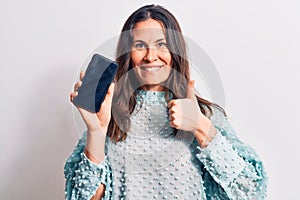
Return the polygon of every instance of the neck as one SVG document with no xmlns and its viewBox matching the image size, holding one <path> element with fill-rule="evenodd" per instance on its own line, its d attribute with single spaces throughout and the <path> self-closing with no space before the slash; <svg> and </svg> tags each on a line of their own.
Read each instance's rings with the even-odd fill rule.
<svg viewBox="0 0 300 200">
<path fill-rule="evenodd" d="M 164 91 L 165 89 L 165 87 L 161 85 L 144 85 L 140 87 L 140 89 L 150 91 Z"/>
</svg>

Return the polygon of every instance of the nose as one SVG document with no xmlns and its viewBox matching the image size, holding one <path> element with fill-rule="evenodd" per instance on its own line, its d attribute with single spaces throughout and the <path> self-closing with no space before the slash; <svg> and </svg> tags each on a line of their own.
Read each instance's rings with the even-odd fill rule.
<svg viewBox="0 0 300 200">
<path fill-rule="evenodd" d="M 156 48 L 150 47 L 148 49 L 147 47 L 147 52 L 144 58 L 144 62 L 145 61 L 149 63 L 151 63 L 157 60 L 157 53 Z"/>
</svg>

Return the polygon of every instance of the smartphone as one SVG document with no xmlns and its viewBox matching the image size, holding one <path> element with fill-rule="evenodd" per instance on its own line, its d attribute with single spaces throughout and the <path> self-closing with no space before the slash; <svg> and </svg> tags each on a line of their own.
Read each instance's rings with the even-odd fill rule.
<svg viewBox="0 0 300 200">
<path fill-rule="evenodd" d="M 103 56 L 98 54 L 94 54 L 91 59 L 89 63 L 84 76 L 82 80 L 82 84 L 78 90 L 78 94 L 73 100 L 73 104 L 84 109 L 89 111 L 95 113 L 99 112 L 102 103 L 105 97 L 109 87 L 113 80 L 118 66 L 115 62 Z"/>
</svg>

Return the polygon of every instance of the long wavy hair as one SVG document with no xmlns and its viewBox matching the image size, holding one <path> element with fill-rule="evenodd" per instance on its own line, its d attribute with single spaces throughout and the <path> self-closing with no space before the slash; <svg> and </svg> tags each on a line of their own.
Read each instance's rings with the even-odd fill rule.
<svg viewBox="0 0 300 200">
<path fill-rule="evenodd" d="M 116 61 L 119 66 L 114 81 L 116 83 L 112 105 L 112 117 L 108 129 L 108 135 L 112 141 L 117 142 L 125 140 L 130 126 L 130 115 L 134 110 L 136 103 L 136 90 L 140 86 L 136 76 L 132 71 L 131 50 L 133 42 L 132 29 L 134 29 L 136 23 L 149 19 L 153 19 L 159 22 L 163 26 L 166 39 L 167 46 L 170 52 L 172 60 L 172 69 L 170 74 L 166 81 L 163 83 L 165 90 L 165 95 L 167 102 L 171 97 L 174 99 L 185 98 L 187 85 L 190 80 L 190 69 L 187 57 L 187 47 L 178 22 L 171 12 L 159 5 L 146 5 L 133 12 L 126 21 L 124 25 L 117 45 L 116 56 Z M 209 118 L 212 114 L 212 107 L 217 107 L 226 115 L 225 111 L 218 105 L 202 98 L 196 95 L 201 112 Z"/>
</svg>

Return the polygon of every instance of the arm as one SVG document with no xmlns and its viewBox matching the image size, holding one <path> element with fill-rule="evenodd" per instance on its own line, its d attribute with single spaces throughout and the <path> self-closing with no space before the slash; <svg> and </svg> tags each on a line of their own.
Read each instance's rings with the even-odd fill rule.
<svg viewBox="0 0 300 200">
<path fill-rule="evenodd" d="M 253 199 L 257 200 L 264 199 L 266 195 L 267 181 L 266 174 L 262 162 L 252 148 L 244 144 L 237 138 L 234 130 L 225 116 L 215 108 L 213 119 L 212 117 L 211 122 L 216 130 L 216 134 L 209 144 L 203 147 L 199 147 L 199 151 L 196 156 L 204 166 L 202 175 L 204 180 L 204 185 L 206 189 L 206 194 L 208 199 L 215 199 L 218 197 L 222 197 L 222 199 Z"/>
<path fill-rule="evenodd" d="M 66 181 L 66 199 L 98 199 L 103 199 L 103 194 L 105 199 L 110 199 L 111 185 L 111 172 L 109 164 L 104 152 L 105 141 L 107 129 L 111 116 L 111 105 L 114 88 L 114 83 L 112 83 L 109 88 L 104 100 L 101 105 L 99 112 L 95 113 L 90 112 L 80 107 L 76 106 L 82 117 L 87 127 L 87 133 L 85 133 L 66 162 L 64 170 Z M 82 80 L 84 76 L 84 72 L 80 72 L 80 80 L 74 86 L 74 91 L 70 95 L 70 101 L 73 102 L 73 100 L 78 94 L 78 89 L 82 84 Z"/>
<path fill-rule="evenodd" d="M 87 139 L 86 144 L 84 149 L 84 153 L 88 160 L 97 165 L 101 164 L 101 162 L 105 159 L 105 155 L 104 151 L 105 147 L 105 136 L 107 135 L 102 133 L 104 132 L 108 132 L 105 130 L 100 130 L 98 131 L 92 132 L 88 131 L 87 136 L 86 135 Z M 91 199 L 92 200 L 99 200 L 103 198 L 105 194 L 105 184 L 101 183 L 96 191 L 96 192 Z M 97 158 L 96 156 L 97 154 Z"/>
<path fill-rule="evenodd" d="M 266 175 L 262 163 L 252 148 L 245 145 L 237 138 L 235 133 L 228 120 L 221 111 L 215 108 L 213 116 L 209 119 L 201 113 L 194 91 L 194 81 L 190 81 L 187 88 L 187 97 L 184 99 L 176 99 L 168 102 L 170 125 L 175 128 L 191 132 L 194 134 L 198 143 L 198 152 L 196 156 L 204 166 L 202 175 L 204 180 L 205 191 L 208 199 L 253 199 L 257 200 L 264 199 L 266 192 Z"/>
<path fill-rule="evenodd" d="M 99 200 L 103 198 L 104 197 L 105 189 L 105 185 L 102 183 L 101 183 L 93 197 L 92 196 L 91 200 Z M 94 163 L 98 163 L 98 159 L 93 156 L 87 149 L 86 147 L 84 150 L 84 153 L 89 160 Z"/>
<path fill-rule="evenodd" d="M 112 187 L 112 174 L 110 166 L 108 161 L 106 157 L 98 164 L 93 162 L 93 158 L 89 159 L 88 156 L 84 152 L 87 141 L 86 132 L 80 140 L 72 153 L 65 163 L 64 172 L 66 180 L 65 194 L 67 200 L 71 199 L 73 200 L 78 199 L 101 199 L 104 193 L 104 199 L 106 200 L 110 199 L 111 195 Z"/>
</svg>

